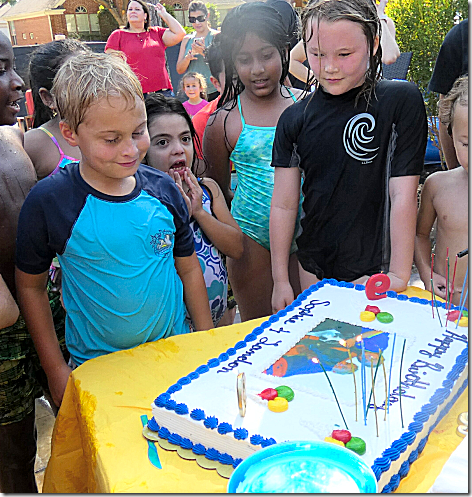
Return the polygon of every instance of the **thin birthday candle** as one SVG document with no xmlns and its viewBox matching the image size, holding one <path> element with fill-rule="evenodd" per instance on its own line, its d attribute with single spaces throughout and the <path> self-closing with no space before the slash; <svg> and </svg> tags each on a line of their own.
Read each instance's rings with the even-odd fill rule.
<svg viewBox="0 0 472 497">
<path fill-rule="evenodd" d="M 390 400 L 391 382 L 392 369 L 393 365 L 393 361 L 395 345 L 396 337 L 396 333 L 394 333 L 392 348 L 391 359 L 389 374 L 388 387 L 388 399 L 387 412 L 389 413 Z"/>
<path fill-rule="evenodd" d="M 451 286 L 452 288 L 452 295 L 454 292 L 454 288 L 455 282 L 456 270 L 458 261 L 458 257 L 456 254 L 454 268 L 453 273 L 453 277 Z M 452 296 L 450 296 L 449 307 L 448 311 L 452 306 Z"/>
<path fill-rule="evenodd" d="M 446 281 L 446 313 L 447 311 L 449 299 L 449 253 L 449 247 L 447 247 L 446 252 L 446 266 L 447 270 Z M 446 328 L 447 326 L 447 318 L 446 320 Z"/>
<path fill-rule="evenodd" d="M 376 402 L 375 397 L 375 380 L 373 370 L 373 359 L 371 356 L 371 373 L 372 389 L 371 393 L 373 397 L 374 407 L 374 412 L 376 425 L 376 429 L 377 437 L 379 437 L 378 425 L 377 410 Z M 380 361 L 378 358 L 377 366 L 377 368 Z"/>
<path fill-rule="evenodd" d="M 318 363 L 319 363 L 328 381 L 336 401 L 339 410 L 347 430 L 349 430 L 343 414 L 334 389 L 327 373 L 321 362 L 317 357 L 313 357 L 311 362 Z"/>
<path fill-rule="evenodd" d="M 432 293 L 434 304 L 435 308 L 436 306 L 437 313 L 439 320 L 441 328 L 442 328 L 442 323 L 438 306 L 437 305 L 434 289 L 433 279 L 431 279 Z M 434 269 L 434 255 L 433 253 L 432 264 L 432 271 L 431 275 L 433 275 Z"/>
<path fill-rule="evenodd" d="M 404 353 L 405 349 L 406 339 L 404 339 L 401 357 L 400 363 L 399 384 L 399 398 L 400 414 L 401 418 L 402 430 L 404 427 L 403 417 L 402 406 L 402 398 L 401 394 L 402 388 L 401 382 L 402 383 L 401 379 L 402 377 L 402 368 Z"/>
<path fill-rule="evenodd" d="M 383 350 L 379 349 L 379 357 L 378 357 L 375 371 L 374 382 L 376 379 L 379 366 L 379 365 L 382 361 L 382 351 Z M 367 418 L 367 413 L 369 409 L 371 399 L 373 394 L 372 389 L 369 398 L 369 400 L 367 404 L 366 416 Z M 372 363 L 372 358 L 371 361 Z"/>
<path fill-rule="evenodd" d="M 355 403 L 355 419 L 356 423 L 358 421 L 357 400 L 357 390 L 355 372 L 353 361 L 350 349 L 347 345 L 347 342 L 343 340 L 340 340 L 340 343 L 342 346 L 347 348 L 348 355 L 350 360 L 351 368 L 351 372 L 353 376 L 354 385 Z"/>
<path fill-rule="evenodd" d="M 363 405 L 364 423 L 366 426 L 366 373 L 365 352 L 365 348 L 364 341 L 361 334 L 361 340 L 362 358 L 361 362 L 362 378 L 362 387 Z"/>
<path fill-rule="evenodd" d="M 384 417 L 384 421 L 386 421 L 387 411 L 388 396 L 387 383 L 386 369 L 385 364 L 385 359 L 382 363 L 383 372 L 384 376 L 384 380 L 385 396 L 385 404 Z"/>
<path fill-rule="evenodd" d="M 434 253 L 432 253 L 431 262 L 431 292 L 433 297 L 431 301 L 432 311 L 432 315 L 434 320 L 434 295 L 433 276 L 434 257 Z"/>
<path fill-rule="evenodd" d="M 468 266 L 467 266 L 465 275 L 463 285 L 461 292 L 460 309 L 459 317 L 458 318 L 456 324 L 456 329 L 457 329 L 460 319 L 462 315 L 462 311 L 466 300 L 466 296 L 468 292 L 468 289 L 465 295 L 464 294 L 464 290 L 465 288 L 468 275 Z"/>
</svg>

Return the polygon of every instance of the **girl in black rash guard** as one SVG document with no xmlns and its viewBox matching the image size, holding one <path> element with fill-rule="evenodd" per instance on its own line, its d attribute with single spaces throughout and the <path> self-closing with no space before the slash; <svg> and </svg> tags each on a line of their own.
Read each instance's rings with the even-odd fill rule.
<svg viewBox="0 0 472 497">
<path fill-rule="evenodd" d="M 416 193 L 424 157 L 427 133 L 426 115 L 422 95 L 413 83 L 381 80 L 380 22 L 372 0 L 313 0 L 303 14 L 303 37 L 310 66 L 316 78 L 317 90 L 285 110 L 278 122 L 274 144 L 272 164 L 275 168 L 275 183 L 270 216 L 270 238 L 274 287 L 272 303 L 274 313 L 288 304 L 295 298 L 288 279 L 288 255 L 296 217 L 301 173 L 304 178 L 302 189 L 304 196 L 301 230 L 297 239 L 300 279 L 302 291 L 324 277 L 364 284 L 370 275 L 383 271 L 390 277 L 390 289 L 400 291 L 406 288 L 410 275 L 413 256 L 416 214 Z"/>
</svg>

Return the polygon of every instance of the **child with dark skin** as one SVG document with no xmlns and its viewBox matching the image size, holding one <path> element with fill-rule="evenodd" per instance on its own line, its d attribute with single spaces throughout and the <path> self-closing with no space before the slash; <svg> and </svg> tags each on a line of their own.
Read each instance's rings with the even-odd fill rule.
<svg viewBox="0 0 472 497">
<path fill-rule="evenodd" d="M 21 131 L 12 125 L 16 123 L 16 117 L 20 109 L 18 103 L 22 97 L 23 81 L 14 70 L 14 55 L 10 40 L 0 32 L 0 244 L 0 400 L 0 492 L 9 493 L 26 493 L 37 492 L 34 471 L 36 448 L 34 421 L 34 398 L 38 391 L 32 384 L 29 370 L 32 350 L 28 344 L 29 336 L 18 318 L 18 309 L 15 302 L 16 292 L 14 277 L 14 256 L 18 217 L 22 205 L 29 191 L 36 182 L 36 173 L 30 160 L 23 148 L 23 136 Z"/>
</svg>

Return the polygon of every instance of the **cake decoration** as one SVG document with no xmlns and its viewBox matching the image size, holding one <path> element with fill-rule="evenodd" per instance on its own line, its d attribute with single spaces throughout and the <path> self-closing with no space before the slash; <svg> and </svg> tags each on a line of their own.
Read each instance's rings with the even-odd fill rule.
<svg viewBox="0 0 472 497">
<path fill-rule="evenodd" d="M 350 432 L 347 430 L 333 430 L 331 437 L 344 443 L 345 444 L 351 440 L 352 436 Z"/>
<path fill-rule="evenodd" d="M 244 417 L 246 413 L 246 406 L 247 402 L 246 395 L 246 384 L 245 373 L 238 373 L 237 380 L 237 393 L 238 407 L 240 416 Z M 242 342 L 237 342 L 240 343 Z"/>
<path fill-rule="evenodd" d="M 368 304 L 365 308 L 365 311 L 368 311 L 374 313 L 376 315 L 381 312 L 379 308 L 380 307 L 369 305 Z"/>
<path fill-rule="evenodd" d="M 282 397 L 277 397 L 274 399 L 269 401 L 268 403 L 268 407 L 270 411 L 279 413 L 287 410 L 289 406 L 288 405 L 288 400 Z"/>
<path fill-rule="evenodd" d="M 365 310 L 367 311 L 363 311 L 360 313 L 360 317 L 361 321 L 366 322 L 370 322 L 375 320 L 376 314 L 370 311 Z"/>
<path fill-rule="evenodd" d="M 387 297 L 386 293 L 390 286 L 390 279 L 387 274 L 379 273 L 371 276 L 366 283 L 365 288 L 365 294 L 369 300 L 377 300 L 382 299 Z"/>
<path fill-rule="evenodd" d="M 264 400 L 271 400 L 275 399 L 278 395 L 278 391 L 276 389 L 272 388 L 267 388 L 265 389 L 257 395 L 260 397 Z"/>
<path fill-rule="evenodd" d="M 346 448 L 347 448 L 355 452 L 359 455 L 364 455 L 366 451 L 366 444 L 364 440 L 358 437 L 353 437 L 345 444 Z"/>
<path fill-rule="evenodd" d="M 167 390 L 165 398 L 158 398 L 153 405 L 153 415 L 161 433 L 177 445 L 168 443 L 178 450 L 189 441 L 195 445 L 202 444 L 205 455 L 210 448 L 218 452 L 218 460 L 213 464 L 227 467 L 228 472 L 254 451 L 277 442 L 288 440 L 322 440 L 333 431 L 332 422 L 340 412 L 334 397 L 335 390 L 343 414 L 355 436 L 347 443 L 354 446 L 357 438 L 365 441 L 364 459 L 370 465 L 379 482 L 379 491 L 394 491 L 425 446 L 430 432 L 451 407 L 467 385 L 468 340 L 465 328 L 452 331 L 441 327 L 436 315 L 434 321 L 428 306 L 432 301 L 387 291 L 380 309 L 396 317 L 393 323 L 382 323 L 377 320 L 364 324 L 359 318 L 360 310 L 366 308 L 365 286 L 324 280 L 304 292 L 287 308 L 256 328 L 237 344 L 217 355 L 219 364 L 210 368 L 207 363 L 186 376 L 191 380 L 178 382 Z M 366 417 L 367 423 L 354 422 L 357 397 L 352 398 L 352 383 L 348 375 L 352 374 L 354 380 L 370 368 L 368 384 L 371 391 L 371 377 L 373 372 L 375 401 L 366 405 L 366 410 L 384 410 L 384 416 L 378 418 L 379 439 L 374 428 L 374 416 Z M 297 394 L 290 406 L 290 422 L 280 423 L 284 415 L 268 413 L 258 393 L 279 386 L 288 386 Z M 240 417 L 234 401 L 234 372 L 246 374 L 248 392 L 246 417 Z M 446 321 L 447 313 L 461 308 L 438 302 L 435 311 Z M 217 428 L 209 429 L 204 424 L 205 419 L 212 416 L 218 420 Z M 247 439 L 237 439 L 233 432 L 239 429 L 247 430 Z M 384 379 L 375 374 L 381 364 L 384 371 Z M 389 384 L 386 389 L 386 365 L 389 369 Z M 395 347 L 396 336 L 405 347 Z M 197 421 L 196 410 L 204 416 Z M 186 407 L 191 414 L 180 414 Z M 322 364 L 311 361 L 316 357 Z M 208 452 L 213 458 L 217 452 Z"/>
<path fill-rule="evenodd" d="M 393 315 L 387 312 L 381 312 L 376 315 L 377 320 L 382 323 L 387 324 L 393 322 Z"/>
<path fill-rule="evenodd" d="M 283 386 L 276 387 L 276 392 L 278 393 L 278 397 L 280 397 L 284 398 L 289 402 L 291 402 L 294 398 L 294 392 L 290 387 L 282 385 Z"/>
<path fill-rule="evenodd" d="M 325 437 L 324 440 L 325 442 L 332 443 L 336 445 L 341 445 L 339 446 L 345 447 L 345 443 L 337 439 L 327 436 L 329 437 Z"/>
</svg>

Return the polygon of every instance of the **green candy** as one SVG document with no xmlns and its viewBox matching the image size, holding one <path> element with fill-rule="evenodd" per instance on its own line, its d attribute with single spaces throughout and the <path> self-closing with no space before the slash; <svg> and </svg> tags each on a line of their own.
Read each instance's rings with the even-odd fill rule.
<svg viewBox="0 0 472 497">
<path fill-rule="evenodd" d="M 363 439 L 362 439 L 358 437 L 353 437 L 346 443 L 345 447 L 355 452 L 359 455 L 361 455 L 365 454 L 366 450 L 366 445 Z"/>
<path fill-rule="evenodd" d="M 280 386 L 275 389 L 277 392 L 279 397 L 285 398 L 288 402 L 292 401 L 294 397 L 294 393 L 292 389 L 290 387 L 286 386 Z"/>
<path fill-rule="evenodd" d="M 386 312 L 381 312 L 376 315 L 377 320 L 382 323 L 387 324 L 392 322 L 394 318 L 393 317 L 390 313 Z"/>
<path fill-rule="evenodd" d="M 468 317 L 468 311 L 463 310 L 465 311 L 462 312 L 462 316 L 464 317 Z"/>
</svg>

